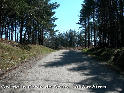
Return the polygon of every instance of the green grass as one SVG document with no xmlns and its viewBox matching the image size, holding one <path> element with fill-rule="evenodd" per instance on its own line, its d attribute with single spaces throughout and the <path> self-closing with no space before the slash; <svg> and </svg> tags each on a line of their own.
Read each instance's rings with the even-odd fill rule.
<svg viewBox="0 0 124 93">
<path fill-rule="evenodd" d="M 36 56 L 35 57 L 39 55 L 42 55 L 55 51 L 51 49 L 40 45 L 21 45 L 16 43 L 12 41 L 7 41 L 9 42 L 0 42 L 0 68 L 1 70 L 5 70 L 9 69 L 14 66 L 15 66 L 21 62 L 22 62 L 31 57 L 32 57 Z"/>
<path fill-rule="evenodd" d="M 82 52 L 88 54 L 92 56 L 97 60 L 101 62 L 105 62 L 110 65 L 114 67 L 121 68 L 119 69 L 123 70 L 124 63 L 123 62 L 124 54 L 123 50 L 124 52 L 124 48 L 115 49 L 113 48 L 90 48 L 92 49 L 85 48 L 87 49 L 83 49 Z"/>
</svg>

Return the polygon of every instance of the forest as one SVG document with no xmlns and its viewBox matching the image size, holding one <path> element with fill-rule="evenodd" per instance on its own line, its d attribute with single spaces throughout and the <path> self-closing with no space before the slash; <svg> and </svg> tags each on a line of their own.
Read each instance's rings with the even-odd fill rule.
<svg viewBox="0 0 124 93">
<path fill-rule="evenodd" d="M 84 3 L 82 4 L 82 8 L 80 12 L 80 19 L 78 23 L 80 24 L 83 30 L 83 32 L 85 36 L 85 47 L 90 47 L 91 43 L 92 45 L 93 43 L 94 47 L 104 47 L 117 48 L 124 47 L 124 1 L 122 0 L 84 0 Z"/>
<path fill-rule="evenodd" d="M 124 0 L 61 0 L 0 0 L 0 93 L 124 93 Z"/>
<path fill-rule="evenodd" d="M 55 2 L 54 3 L 50 3 L 50 0 L 0 0 L 0 38 L 5 38 L 5 40 L 12 40 L 20 43 L 21 44 L 36 44 L 43 45 L 43 41 L 45 36 L 43 36 L 48 34 L 48 33 L 53 31 L 55 26 L 54 22 L 56 19 L 56 18 L 52 16 L 55 14 L 54 8 L 55 9 L 60 5 Z"/>
<path fill-rule="evenodd" d="M 54 28 L 58 25 L 54 23 L 57 19 L 59 19 L 54 16 L 56 12 L 55 11 L 60 5 L 56 2 L 52 2 L 49 0 L 0 0 L 0 39 L 5 41 L 8 40 L 16 42 L 23 45 L 29 45 L 27 44 L 37 45 L 41 45 L 54 49 L 72 48 L 76 48 L 79 47 L 85 49 L 83 48 L 95 49 L 95 53 L 98 48 L 103 49 L 101 53 L 99 50 L 98 56 L 100 54 L 108 55 L 108 59 L 110 55 L 113 56 L 117 56 L 114 60 L 119 57 L 116 61 L 120 60 L 120 56 L 121 58 L 122 61 L 124 53 L 123 51 L 124 43 L 124 1 L 122 0 L 82 0 L 81 8 L 80 12 L 79 20 L 76 24 L 80 25 L 80 31 L 76 31 L 70 28 L 70 30 L 64 32 L 60 32 Z M 113 50 L 115 51 L 109 53 L 108 49 L 109 50 Z M 120 65 L 124 64 L 121 62 L 119 62 L 119 66 Z"/>
<path fill-rule="evenodd" d="M 85 50 L 97 58 L 103 61 L 105 61 L 111 65 L 113 65 L 122 69 L 123 69 L 124 65 L 123 61 L 124 59 L 124 21 L 124 0 L 84 0 L 83 5 L 82 3 L 82 8 L 80 11 L 80 16 L 78 24 L 81 26 L 84 37 L 84 44 L 85 48 L 92 48 L 87 51 L 88 50 Z"/>
<path fill-rule="evenodd" d="M 18 42 L 22 44 L 38 44 L 43 45 L 43 44 L 50 47 L 57 48 L 56 46 L 69 47 L 84 46 L 89 48 L 90 46 L 99 47 L 104 47 L 117 48 L 124 47 L 124 36 L 123 38 L 124 33 L 123 28 L 124 30 L 124 1 L 122 0 L 84 0 L 83 5 L 82 3 L 82 8 L 80 11 L 80 18 L 78 23 L 81 27 L 83 29 L 79 32 L 73 31 L 68 30 L 66 33 L 62 33 L 56 34 L 58 32 L 53 29 L 57 26 L 54 23 L 57 18 L 53 17 L 55 13 L 55 9 L 59 7 L 59 6 L 60 5 L 55 2 L 50 4 L 50 0 L 11 0 L 11 2 L 8 0 L 1 0 L 0 3 L 0 38 L 4 38 L 7 40 L 12 40 Z M 73 46 L 68 44 L 63 44 L 67 41 L 74 43 Z M 69 40 L 69 38 L 74 37 L 70 34 L 73 34 L 75 38 L 73 40 Z M 51 42 L 49 41 L 53 41 L 53 39 L 58 41 L 56 45 L 55 42 Z"/>
<path fill-rule="evenodd" d="M 58 5 L 57 2 L 51 3 L 50 0 L 11 0 L 11 3 L 10 0 L 1 0 L 0 3 L 0 38 L 2 39 L 9 40 L 17 42 L 21 44 L 37 44 L 46 46 L 54 49 L 58 49 L 64 47 L 71 47 L 82 46 L 83 44 L 83 37 L 82 32 L 77 32 L 73 30 L 69 29 L 71 30 L 66 31 L 66 33 L 57 33 L 59 32 L 54 29 L 56 26 L 55 21 L 58 18 L 54 17 L 55 12 L 54 10 L 59 7 L 59 3 Z"/>
</svg>

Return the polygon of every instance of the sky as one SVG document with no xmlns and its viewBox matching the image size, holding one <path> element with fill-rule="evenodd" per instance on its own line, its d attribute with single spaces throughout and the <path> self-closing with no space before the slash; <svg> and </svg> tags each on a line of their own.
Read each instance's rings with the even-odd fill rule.
<svg viewBox="0 0 124 93">
<path fill-rule="evenodd" d="M 71 29 L 74 30 L 78 31 L 79 30 L 79 26 L 81 26 L 75 23 L 78 23 L 80 13 L 81 7 L 82 2 L 83 4 L 83 0 L 52 0 L 52 2 L 58 2 L 56 3 L 60 4 L 59 8 L 58 8 L 54 11 L 56 11 L 55 17 L 57 17 L 58 18 L 55 23 L 57 26 L 55 29 L 55 30 L 59 30 L 59 32 L 65 32 Z"/>
</svg>

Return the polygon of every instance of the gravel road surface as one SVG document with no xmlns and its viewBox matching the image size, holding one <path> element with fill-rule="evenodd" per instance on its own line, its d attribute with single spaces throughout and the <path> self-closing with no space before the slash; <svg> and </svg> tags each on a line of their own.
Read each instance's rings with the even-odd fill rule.
<svg viewBox="0 0 124 93">
<path fill-rule="evenodd" d="M 65 50 L 59 50 L 61 51 L 54 52 L 42 58 L 43 59 L 36 62 L 33 62 L 33 61 L 18 68 L 9 73 L 6 74 L 0 81 L 0 93 L 124 93 L 124 76 L 120 75 L 119 74 L 100 62 L 98 62 L 94 60 L 90 57 L 84 54 L 79 51 Z"/>
</svg>

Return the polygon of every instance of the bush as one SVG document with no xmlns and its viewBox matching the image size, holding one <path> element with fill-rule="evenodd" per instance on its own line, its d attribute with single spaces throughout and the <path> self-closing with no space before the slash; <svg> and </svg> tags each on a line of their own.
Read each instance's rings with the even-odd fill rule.
<svg viewBox="0 0 124 93">
<path fill-rule="evenodd" d="M 90 54 L 90 55 L 95 57 L 97 60 L 106 62 L 110 64 L 111 65 L 113 65 L 117 67 L 122 70 L 124 70 L 124 48 L 119 49 L 107 48 L 93 48 L 89 49 L 85 48 L 87 49 L 83 49 L 83 52 Z"/>
</svg>

